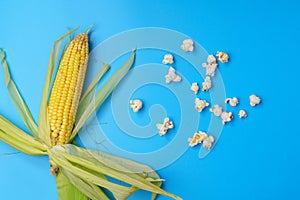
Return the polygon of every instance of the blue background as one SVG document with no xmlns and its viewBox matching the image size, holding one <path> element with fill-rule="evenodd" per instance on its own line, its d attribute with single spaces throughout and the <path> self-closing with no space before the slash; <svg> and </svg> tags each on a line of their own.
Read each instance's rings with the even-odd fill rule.
<svg viewBox="0 0 300 200">
<path fill-rule="evenodd" d="M 300 174 L 299 145 L 300 134 L 298 125 L 299 99 L 299 81 L 298 51 L 300 28 L 299 0 L 275 1 L 243 1 L 239 0 L 217 1 L 148 1 L 123 1 L 2 1 L 1 6 L 0 46 L 6 50 L 13 77 L 22 93 L 36 120 L 37 119 L 42 90 L 52 43 L 60 35 L 66 31 L 66 27 L 85 27 L 93 23 L 97 24 L 91 36 L 92 48 L 107 38 L 122 31 L 140 27 L 154 26 L 168 28 L 184 33 L 200 43 L 208 52 L 227 51 L 231 57 L 230 64 L 220 69 L 228 96 L 238 96 L 245 106 L 251 92 L 261 96 L 263 103 L 255 108 L 246 107 L 249 111 L 249 117 L 244 120 L 237 120 L 224 128 L 221 137 L 213 151 L 204 159 L 198 160 L 198 149 L 190 149 L 173 164 L 159 171 L 159 174 L 167 180 L 164 185 L 164 189 L 177 194 L 186 200 L 204 199 L 299 199 Z M 0 142 L 0 189 L 1 199 L 39 199 L 52 200 L 57 198 L 54 178 L 49 174 L 49 165 L 46 157 L 33 157 L 18 153 L 12 148 Z M 6 92 L 2 69 L 0 75 L 0 113 L 19 126 L 26 129 Z M 148 193 L 141 192 L 130 199 L 146 199 L 150 197 Z M 160 195 L 159 199 L 169 199 Z"/>
</svg>

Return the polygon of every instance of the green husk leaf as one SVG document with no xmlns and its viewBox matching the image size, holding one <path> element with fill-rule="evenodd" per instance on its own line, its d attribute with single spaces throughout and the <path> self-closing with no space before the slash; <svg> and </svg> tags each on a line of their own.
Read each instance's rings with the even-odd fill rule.
<svg viewBox="0 0 300 200">
<path fill-rule="evenodd" d="M 97 172 L 132 185 L 135 190 L 133 191 L 135 192 L 137 188 L 164 195 L 169 196 L 175 199 L 181 199 L 176 196 L 165 191 L 156 185 L 145 179 L 145 177 L 141 174 L 131 172 L 132 169 L 127 169 L 118 164 L 119 170 L 110 167 L 115 165 L 112 160 L 116 160 L 116 157 L 112 156 L 113 157 L 111 160 L 107 159 L 106 160 L 102 160 L 103 157 L 109 158 L 111 155 L 100 152 L 85 149 L 77 147 L 73 145 L 68 144 L 64 145 L 57 149 L 56 154 L 62 156 L 70 162 L 81 168 L 87 169 L 91 171 Z M 133 161 L 125 160 L 127 159 L 122 159 L 122 161 L 134 163 Z M 97 155 L 101 155 L 97 158 Z M 154 180 L 156 178 L 151 178 Z M 110 190 L 112 188 L 107 188 Z"/>
<path fill-rule="evenodd" d="M 23 121 L 26 126 L 33 136 L 38 137 L 38 132 L 37 127 L 31 114 L 30 111 L 27 106 L 19 92 L 19 91 L 11 77 L 8 64 L 5 58 L 5 52 L 4 50 L 0 48 L 0 62 L 4 68 L 4 72 L 6 84 L 7 89 L 12 101 L 20 114 Z"/>
<path fill-rule="evenodd" d="M 97 93 L 93 98 L 84 111 L 81 116 L 79 114 L 78 122 L 76 123 L 69 140 L 71 141 L 77 134 L 78 132 L 89 118 L 99 107 L 110 94 L 112 91 L 127 73 L 133 64 L 134 63 L 135 55 L 135 50 L 133 50 L 132 53 L 131 57 L 128 59 L 126 63 L 124 63 L 122 67 L 114 73 L 114 74 L 103 86 Z"/>
<path fill-rule="evenodd" d="M 37 156 L 35 155 L 43 155 L 48 154 L 44 151 L 42 151 L 34 147 L 22 142 L 23 141 L 18 140 L 14 137 L 13 137 L 9 134 L 1 129 L 0 130 L 0 140 L 1 140 L 7 144 L 21 152 L 25 153 L 25 154 Z"/>
<path fill-rule="evenodd" d="M 94 184 L 110 190 L 113 194 L 115 198 L 119 200 L 123 200 L 125 199 L 131 194 L 135 191 L 133 188 L 120 185 L 111 182 L 104 178 L 103 175 L 98 173 L 92 172 L 88 170 L 77 166 L 67 160 L 60 154 L 59 153 L 59 148 L 55 147 L 49 151 L 49 155 L 52 163 L 53 163 L 61 169 L 67 170 L 75 174 L 79 177 L 92 184 Z"/>
<path fill-rule="evenodd" d="M 89 200 L 89 197 L 88 197 L 73 185 L 69 180 L 63 173 L 59 172 L 58 173 L 56 177 L 56 185 L 57 187 L 59 200 Z"/>
<path fill-rule="evenodd" d="M 2 135 L 4 134 L 13 139 L 19 144 L 24 144 L 24 145 L 35 149 L 40 151 L 42 153 L 38 153 L 41 155 L 46 154 L 47 149 L 45 148 L 43 144 L 36 140 L 38 139 L 34 138 L 23 131 L 17 127 L 8 120 L 2 116 L 0 114 L 0 130 L 4 131 L 3 132 Z"/>
<path fill-rule="evenodd" d="M 62 173 L 68 178 L 70 182 L 74 185 L 83 193 L 91 199 L 95 199 L 94 200 L 98 199 L 105 200 L 109 200 L 109 199 L 103 191 L 97 185 L 91 184 L 80 178 L 75 174 L 63 168 L 59 170 L 62 172 L 60 173 Z"/>
<path fill-rule="evenodd" d="M 54 68 L 56 65 L 57 60 L 61 45 L 64 38 L 72 33 L 78 29 L 78 28 L 72 30 L 67 32 L 54 42 L 54 44 L 52 48 L 50 59 L 48 66 L 48 70 L 46 79 L 42 96 L 42 99 L 40 109 L 40 113 L 38 123 L 39 132 L 39 136 L 47 146 L 51 146 L 50 135 L 49 131 L 50 131 L 48 119 L 47 105 L 48 103 L 48 97 L 50 90 L 50 84 L 52 79 Z"/>
<path fill-rule="evenodd" d="M 85 92 L 81 98 L 79 103 L 76 118 L 75 123 L 77 123 L 79 118 L 86 109 L 89 103 L 90 103 L 96 88 L 97 84 L 99 81 L 103 76 L 109 69 L 110 68 L 109 65 L 105 64 L 104 65 L 99 71 L 93 80 L 90 84 Z"/>
</svg>

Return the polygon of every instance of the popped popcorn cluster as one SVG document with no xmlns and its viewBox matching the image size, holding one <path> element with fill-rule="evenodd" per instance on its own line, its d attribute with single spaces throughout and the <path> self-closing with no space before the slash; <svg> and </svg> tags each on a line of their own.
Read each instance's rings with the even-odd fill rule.
<svg viewBox="0 0 300 200">
<path fill-rule="evenodd" d="M 190 89 L 195 93 L 193 94 L 197 94 L 199 90 L 199 87 L 197 82 L 193 82 Z"/>
<path fill-rule="evenodd" d="M 183 39 L 183 42 L 181 46 L 181 49 L 186 52 L 190 52 L 188 51 L 192 52 L 194 49 L 194 44 L 193 40 L 189 39 L 185 39 L 184 41 Z"/>
<path fill-rule="evenodd" d="M 210 108 L 209 111 L 213 113 L 215 116 L 220 117 L 221 117 L 222 121 L 223 125 L 224 124 L 231 121 L 233 119 L 233 115 L 232 112 L 227 112 L 223 111 L 223 108 L 217 104 L 216 104 L 212 107 L 214 108 Z"/>
<path fill-rule="evenodd" d="M 202 112 L 202 111 L 205 107 L 209 106 L 209 104 L 206 100 L 202 100 L 198 98 L 196 98 L 195 101 L 195 108 L 198 112 Z"/>
<path fill-rule="evenodd" d="M 173 56 L 172 54 L 166 54 L 164 57 L 163 61 L 161 62 L 164 64 L 173 64 L 174 63 Z"/>
<path fill-rule="evenodd" d="M 247 114 L 245 110 L 240 110 L 238 116 L 239 114 L 239 118 L 246 118 L 247 116 Z"/>
<path fill-rule="evenodd" d="M 233 119 L 233 115 L 232 112 L 222 112 L 221 116 L 220 116 L 222 119 L 222 123 L 224 124 L 231 121 Z"/>
<path fill-rule="evenodd" d="M 157 125 L 156 123 L 156 126 L 159 131 L 159 135 L 162 136 L 166 134 L 168 130 L 174 128 L 174 125 L 172 121 L 171 122 L 169 118 L 165 118 L 163 124 L 158 123 Z"/>
<path fill-rule="evenodd" d="M 210 77 L 208 76 L 207 75 L 205 79 L 203 83 L 202 81 L 202 91 L 208 91 L 212 86 L 212 82 Z"/>
<path fill-rule="evenodd" d="M 219 61 L 223 63 L 228 62 L 229 58 L 228 54 L 225 52 L 220 52 L 218 51 L 216 55 L 217 56 Z"/>
<path fill-rule="evenodd" d="M 206 76 L 202 84 L 202 91 L 207 91 L 212 88 L 212 79 L 215 75 L 218 65 L 217 61 L 224 63 L 228 62 L 229 58 L 228 54 L 225 52 L 220 52 L 218 51 L 216 55 L 217 59 L 213 54 L 207 56 L 207 62 L 202 64 L 206 71 Z M 201 143 L 204 144 L 201 146 L 210 150 L 215 140 L 213 136 L 210 136 L 204 132 L 200 131 L 195 133 L 192 138 L 188 138 L 189 146 L 193 147 Z M 233 117 L 233 112 L 224 111 L 222 107 L 215 103 L 209 110 L 214 115 L 221 118 L 223 124 L 225 124 L 232 121 Z M 168 117 L 164 119 L 163 123 L 157 123 L 156 126 L 158 130 L 160 136 L 165 135 L 169 129 L 175 128 L 173 123 Z M 170 65 L 167 76 L 165 74 L 165 81 L 167 84 L 173 82 L 180 82 L 182 78 L 177 74 L 175 69 Z M 195 111 L 201 112 L 210 105 L 205 99 L 201 99 L 197 97 L 195 100 Z M 181 49 L 186 52 L 192 52 L 194 49 L 194 44 L 193 40 L 189 39 L 185 39 L 181 45 Z M 130 106 L 134 112 L 138 112 L 142 108 L 143 104 L 141 100 L 137 99 L 133 100 L 130 100 Z M 233 97 L 231 98 L 226 98 L 224 103 L 228 103 L 230 106 L 235 107 L 240 103 L 237 97 Z M 162 63 L 165 64 L 174 64 L 174 58 L 172 54 L 165 54 Z M 261 99 L 255 95 L 250 95 L 250 105 L 255 106 L 261 102 Z M 190 89 L 196 96 L 199 91 L 199 86 L 197 82 L 192 82 Z M 238 114 L 239 118 L 246 118 L 247 114 L 246 111 L 241 109 Z"/>
<path fill-rule="evenodd" d="M 208 149 L 209 150 L 211 149 L 212 145 L 212 144 L 214 141 L 214 137 L 212 136 L 208 136 L 207 133 L 200 131 L 195 133 L 194 134 L 192 138 L 188 138 L 189 146 L 193 147 L 201 143 L 203 143 L 203 147 Z"/>
<path fill-rule="evenodd" d="M 237 106 L 237 105 L 239 102 L 237 98 L 235 97 L 231 98 L 227 98 L 225 101 L 225 103 L 229 103 L 230 105 L 234 107 Z"/>
<path fill-rule="evenodd" d="M 210 108 L 209 111 L 213 113 L 215 116 L 220 117 L 223 111 L 222 107 L 221 107 L 217 104 L 216 104 L 212 107 L 214 108 Z"/>
<path fill-rule="evenodd" d="M 176 82 L 180 82 L 181 80 L 181 76 L 180 76 L 176 74 L 176 70 L 172 67 L 170 67 L 168 73 L 165 77 L 165 82 L 168 83 L 173 82 L 171 81 Z"/>
<path fill-rule="evenodd" d="M 211 77 L 215 76 L 215 72 L 218 65 L 216 62 L 216 58 L 212 55 L 209 55 L 207 59 L 207 63 L 203 63 L 202 66 L 203 67 L 206 69 L 206 75 L 213 76 Z"/>
<path fill-rule="evenodd" d="M 252 95 L 249 97 L 250 101 L 250 105 L 254 107 L 254 106 L 258 105 L 261 101 L 261 99 L 257 96 L 253 94 L 254 95 Z"/>
<path fill-rule="evenodd" d="M 130 100 L 130 103 L 129 104 L 132 109 L 134 112 L 138 112 L 142 107 L 143 105 L 142 101 L 138 99 L 134 99 L 136 100 Z"/>
</svg>

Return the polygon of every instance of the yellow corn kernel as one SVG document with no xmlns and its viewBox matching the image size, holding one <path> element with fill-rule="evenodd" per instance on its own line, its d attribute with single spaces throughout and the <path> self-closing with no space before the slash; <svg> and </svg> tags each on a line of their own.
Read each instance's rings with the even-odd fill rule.
<svg viewBox="0 0 300 200">
<path fill-rule="evenodd" d="M 78 34 L 71 42 L 64 54 L 60 63 L 53 86 L 50 97 L 49 101 L 48 110 L 48 114 L 50 125 L 50 134 L 52 145 L 61 145 L 66 143 L 69 139 L 74 123 L 77 109 L 82 90 L 88 59 L 88 53 L 89 49 L 88 44 L 88 38 L 87 34 Z"/>
</svg>

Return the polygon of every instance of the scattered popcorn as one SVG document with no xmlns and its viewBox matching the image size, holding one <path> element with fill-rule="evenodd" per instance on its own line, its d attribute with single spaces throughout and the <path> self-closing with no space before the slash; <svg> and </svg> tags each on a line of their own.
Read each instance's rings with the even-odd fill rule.
<svg viewBox="0 0 300 200">
<path fill-rule="evenodd" d="M 205 69 L 206 67 L 206 75 L 213 76 L 215 75 L 215 71 L 217 67 L 217 64 L 211 64 L 203 63 L 202 65 Z"/>
<path fill-rule="evenodd" d="M 203 142 L 203 147 L 208 149 L 209 151 L 211 149 L 212 145 L 212 144 L 214 141 L 214 137 L 212 136 L 208 136 L 210 137 L 206 137 Z"/>
<path fill-rule="evenodd" d="M 161 62 L 164 64 L 173 64 L 174 63 L 173 56 L 172 54 L 166 54 L 164 57 L 163 61 Z"/>
<path fill-rule="evenodd" d="M 130 100 L 130 106 L 134 112 L 138 112 L 142 107 L 143 104 L 141 100 L 137 99 L 135 100 Z"/>
<path fill-rule="evenodd" d="M 248 98 L 250 98 L 250 104 L 251 106 L 255 106 L 259 104 L 261 101 L 261 99 L 257 96 L 253 94 L 254 95 L 252 95 Z"/>
<path fill-rule="evenodd" d="M 222 120 L 223 125 L 224 124 L 231 121 L 233 119 L 233 115 L 232 112 L 222 112 L 221 116 Z"/>
<path fill-rule="evenodd" d="M 214 55 L 209 55 L 207 58 L 207 63 L 210 64 L 216 64 L 216 59 Z"/>
<path fill-rule="evenodd" d="M 200 131 L 195 133 L 194 134 L 192 138 L 188 138 L 189 146 L 193 147 L 205 140 L 208 136 L 207 135 L 205 132 Z"/>
<path fill-rule="evenodd" d="M 216 55 L 218 58 L 218 60 L 222 62 L 223 63 L 228 62 L 229 57 L 227 53 L 225 52 L 220 52 L 218 51 Z"/>
<path fill-rule="evenodd" d="M 197 82 L 193 82 L 191 88 L 190 89 L 195 93 L 193 94 L 197 94 L 199 90 L 199 87 Z"/>
<path fill-rule="evenodd" d="M 202 81 L 202 91 L 208 91 L 212 86 L 211 78 L 208 76 L 207 75 L 205 79 L 203 83 Z"/>
<path fill-rule="evenodd" d="M 194 44 L 193 40 L 189 39 L 185 39 L 183 42 L 182 46 L 181 44 L 181 49 L 186 52 L 191 51 L 195 50 L 194 49 Z"/>
<path fill-rule="evenodd" d="M 179 82 L 181 81 L 181 77 L 180 76 L 176 74 L 176 70 L 172 67 L 170 67 L 169 70 L 168 74 L 165 76 L 166 82 L 166 83 L 170 83 L 171 81 L 175 82 Z"/>
<path fill-rule="evenodd" d="M 237 98 L 235 97 L 231 98 L 227 98 L 225 101 L 225 103 L 229 103 L 230 105 L 234 107 L 235 106 L 239 103 Z"/>
<path fill-rule="evenodd" d="M 247 114 L 245 110 L 240 110 L 239 113 L 239 118 L 243 118 L 247 117 Z"/>
<path fill-rule="evenodd" d="M 211 111 L 214 115 L 219 117 L 220 115 L 221 117 L 222 111 L 223 113 L 222 107 L 218 106 L 220 105 L 215 104 L 213 108 L 210 108 L 210 113 Z"/>
<path fill-rule="evenodd" d="M 205 107 L 209 106 L 209 103 L 206 102 L 206 100 L 202 100 L 198 98 L 196 98 L 195 101 L 195 108 L 198 112 L 202 112 L 202 111 Z"/>
<path fill-rule="evenodd" d="M 172 121 L 171 122 L 169 118 L 165 118 L 163 124 L 156 124 L 156 126 L 159 131 L 159 135 L 162 136 L 166 134 L 169 128 L 170 129 L 174 128 L 174 125 Z"/>
</svg>

